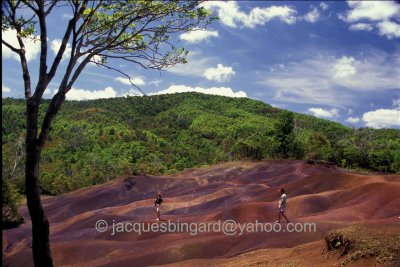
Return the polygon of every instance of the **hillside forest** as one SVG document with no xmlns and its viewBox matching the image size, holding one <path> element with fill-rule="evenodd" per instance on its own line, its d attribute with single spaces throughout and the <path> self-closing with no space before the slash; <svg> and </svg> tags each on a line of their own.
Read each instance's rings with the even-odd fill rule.
<svg viewBox="0 0 400 267">
<path fill-rule="evenodd" d="M 55 195 L 106 182 L 119 175 L 132 174 L 149 174 L 156 175 L 176 173 L 187 168 L 208 166 L 223 161 L 231 161 L 245 158 L 260 159 L 301 159 L 331 163 L 341 167 L 357 170 L 400 173 L 400 129 L 377 129 L 365 128 L 353 129 L 335 122 L 276 108 L 265 103 L 247 98 L 233 98 L 195 93 L 176 94 L 91 100 L 87 101 L 66 101 L 53 123 L 49 138 L 42 153 L 40 174 L 42 194 Z M 3 124 L 2 129 L 3 221 L 13 223 L 22 221 L 18 214 L 20 194 L 24 193 L 24 161 L 25 115 L 26 109 L 24 99 L 2 99 Z M 50 100 L 44 99 L 41 108 L 41 120 Z"/>
</svg>

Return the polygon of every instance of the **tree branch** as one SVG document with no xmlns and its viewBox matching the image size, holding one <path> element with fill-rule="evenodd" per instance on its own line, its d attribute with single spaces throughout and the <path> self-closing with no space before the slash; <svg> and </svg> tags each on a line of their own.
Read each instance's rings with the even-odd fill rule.
<svg viewBox="0 0 400 267">
<path fill-rule="evenodd" d="M 39 149 L 41 150 L 45 144 L 46 140 L 51 128 L 50 126 L 58 111 L 65 99 L 65 94 L 62 93 L 59 88 L 58 93 L 53 97 L 50 103 L 44 119 L 42 125 L 39 137 L 38 138 L 37 144 Z"/>
<path fill-rule="evenodd" d="M 37 100 L 35 101 L 40 101 L 43 94 L 46 88 L 47 82 L 46 83 L 47 77 L 47 49 L 48 51 L 47 44 L 47 34 L 46 15 L 44 9 L 44 5 L 43 1 L 37 1 L 38 8 L 37 13 L 36 11 L 39 20 L 40 30 L 40 35 L 41 49 L 40 56 L 39 73 L 39 77 L 37 85 L 33 97 Z"/>
<path fill-rule="evenodd" d="M 40 9 L 36 9 L 31 3 L 31 1 L 23 0 L 22 2 L 31 9 L 37 14 L 39 10 Z"/>
<path fill-rule="evenodd" d="M 87 24 L 87 22 L 88 24 L 95 13 L 99 8 L 102 3 L 102 0 L 99 0 L 96 7 L 94 9 L 93 6 L 95 2 L 94 0 L 92 3 L 92 10 L 84 19 L 82 23 L 78 29 L 77 31 L 77 35 L 79 35 L 84 28 Z M 82 34 L 82 38 L 81 36 L 82 40 L 84 36 Z M 85 32 L 85 36 L 87 33 L 88 32 Z M 80 38 L 78 38 L 78 42 L 79 40 Z M 87 3 L 87 1 L 84 2 Z M 85 5 L 86 7 L 86 4 Z"/>
<path fill-rule="evenodd" d="M 45 143 L 49 133 L 51 129 L 50 126 L 63 102 L 64 102 L 66 93 L 71 89 L 73 84 L 80 74 L 93 55 L 86 57 L 76 70 L 71 80 L 68 84 L 66 82 L 72 70 L 72 69 L 65 75 L 56 95 L 52 99 L 50 103 L 44 119 L 43 121 L 41 130 L 39 135 L 37 144 L 38 144 L 39 149 L 42 149 Z"/>
<path fill-rule="evenodd" d="M 16 14 L 16 10 L 18 7 L 20 3 L 20 1 L 17 2 L 15 6 L 13 6 L 11 1 L 7 1 L 10 7 L 10 22 L 11 24 L 15 29 L 17 33 L 16 37 L 20 47 L 20 52 L 18 53 L 20 57 L 21 66 L 23 74 L 24 85 L 25 93 L 25 97 L 27 101 L 31 96 L 31 81 L 25 53 L 26 53 L 24 42 L 23 43 L 21 32 L 21 25 L 18 24 L 15 18 Z"/>
<path fill-rule="evenodd" d="M 76 80 L 77 79 L 84 68 L 90 61 L 94 54 L 90 54 L 92 55 L 87 56 L 81 63 L 75 71 L 71 79 L 68 84 L 64 89 L 64 94 L 66 94 L 72 87 L 72 86 Z"/>
<path fill-rule="evenodd" d="M 146 66 L 141 62 L 130 58 L 142 58 L 139 56 L 119 56 L 111 55 L 99 54 L 100 56 L 104 56 L 110 58 L 120 59 L 137 64 L 144 68 L 144 69 L 148 69 L 148 68 L 152 69 L 152 67 L 150 66 Z"/>
<path fill-rule="evenodd" d="M 62 59 L 62 57 L 65 51 L 72 31 L 74 31 L 72 43 L 72 47 L 70 56 L 70 60 L 67 69 L 72 68 L 73 68 L 74 64 L 74 59 L 76 63 L 75 55 L 76 39 L 75 31 L 76 23 L 81 15 L 82 15 L 84 10 L 86 6 L 87 1 L 88 0 L 84 1 L 82 6 L 78 11 L 77 7 L 74 14 L 74 16 L 69 22 L 63 38 L 62 43 L 58 52 L 54 60 L 51 68 L 47 76 L 48 76 L 48 82 L 53 78 Z"/>
<path fill-rule="evenodd" d="M 75 22 L 74 18 L 69 21 L 69 22 L 65 33 L 63 38 L 62 43 L 58 52 L 53 62 L 49 72 L 47 75 L 48 81 L 49 81 L 53 78 L 62 59 L 64 53 L 66 49 L 71 32 L 74 26 Z M 71 57 L 69 58 L 74 58 L 72 57 Z"/>
<path fill-rule="evenodd" d="M 55 7 L 58 1 L 56 0 L 54 0 L 50 5 L 50 6 L 47 10 L 46 12 L 45 10 L 45 14 L 46 16 L 51 13 L 51 11 L 54 7 L 54 5 Z"/>
<path fill-rule="evenodd" d="M 105 64 L 99 62 L 91 61 L 92 62 L 99 66 L 105 67 L 105 68 L 116 71 L 123 75 L 128 79 L 132 86 L 133 86 L 137 89 L 145 96 L 147 96 L 139 87 L 132 82 L 130 75 L 127 74 L 120 70 L 113 67 L 111 67 Z"/>
<path fill-rule="evenodd" d="M 3 39 L 2 38 L 2 43 L 8 47 L 9 49 L 18 54 L 19 54 L 23 51 L 20 49 L 18 49 L 14 47 L 8 43 Z"/>
</svg>

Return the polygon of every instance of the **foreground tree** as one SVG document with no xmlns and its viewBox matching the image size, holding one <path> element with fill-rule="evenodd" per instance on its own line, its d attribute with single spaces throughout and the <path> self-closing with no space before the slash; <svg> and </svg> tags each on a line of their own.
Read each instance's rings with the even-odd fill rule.
<svg viewBox="0 0 400 267">
<path fill-rule="evenodd" d="M 198 5 L 202 1 L 181 1 L 109 0 L 105 1 L 73 0 L 66 1 L 24 0 L 4 0 L 2 4 L 2 31 L 14 31 L 19 45 L 15 45 L 2 38 L 2 44 L 9 48 L 19 56 L 22 72 L 26 104 L 26 152 L 25 179 L 27 203 L 32 223 L 32 252 L 35 266 L 53 266 L 49 242 L 49 223 L 43 209 L 40 196 L 39 175 L 39 166 L 41 153 L 50 132 L 52 123 L 66 96 L 86 66 L 91 62 L 123 74 L 135 86 L 128 75 L 110 64 L 109 61 L 118 59 L 150 69 L 163 70 L 178 63 L 185 63 L 186 50 L 175 47 L 171 41 L 172 36 L 177 33 L 203 29 L 215 18 L 206 10 Z M 47 63 L 51 60 L 48 54 L 48 16 L 60 8 L 71 15 L 62 37 L 61 45 L 49 69 Z M 33 91 L 26 51 L 26 38 L 36 39 L 40 44 L 40 59 L 38 69 L 37 83 Z M 42 121 L 38 118 L 40 105 L 44 92 L 57 73 L 61 80 L 57 92 L 53 97 Z M 60 69 L 60 63 L 63 57 L 69 58 L 66 68 Z"/>
</svg>

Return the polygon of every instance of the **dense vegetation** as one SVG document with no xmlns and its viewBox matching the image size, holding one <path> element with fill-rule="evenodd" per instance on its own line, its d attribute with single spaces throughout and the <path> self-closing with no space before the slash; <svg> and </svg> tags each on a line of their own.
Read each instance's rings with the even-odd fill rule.
<svg viewBox="0 0 400 267">
<path fill-rule="evenodd" d="M 262 102 L 244 98 L 232 98 L 192 93 L 181 94 L 105 99 L 89 101 L 67 101 L 57 116 L 41 158 L 41 185 L 42 193 L 54 195 L 87 186 L 105 182 L 120 174 L 137 173 L 163 174 L 176 172 L 187 168 L 212 164 L 222 161 L 244 158 L 282 158 L 324 160 L 345 167 L 370 169 L 375 171 L 400 172 L 400 130 L 390 129 L 351 129 L 338 123 L 278 109 Z M 24 154 L 25 104 L 24 100 L 10 99 L 2 99 L 3 120 L 2 135 L 3 139 L 2 148 L 3 191 L 7 189 L 8 193 L 3 192 L 3 203 L 17 203 L 14 192 L 24 192 Z M 42 115 L 48 104 L 48 100 L 43 100 Z"/>
</svg>

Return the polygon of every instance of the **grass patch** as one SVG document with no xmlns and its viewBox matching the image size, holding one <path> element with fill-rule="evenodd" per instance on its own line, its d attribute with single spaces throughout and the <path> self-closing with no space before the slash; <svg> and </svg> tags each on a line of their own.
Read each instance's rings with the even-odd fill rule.
<svg viewBox="0 0 400 267">
<path fill-rule="evenodd" d="M 353 226 L 333 231 L 325 239 L 327 252 L 333 254 L 331 253 L 340 252 L 338 259 L 346 255 L 348 257 L 340 263 L 339 266 L 343 266 L 351 262 L 357 261 L 362 258 L 375 258 L 376 261 L 381 264 L 392 264 L 394 265 L 400 252 L 400 230 L 399 226 L 384 226 Z"/>
</svg>

